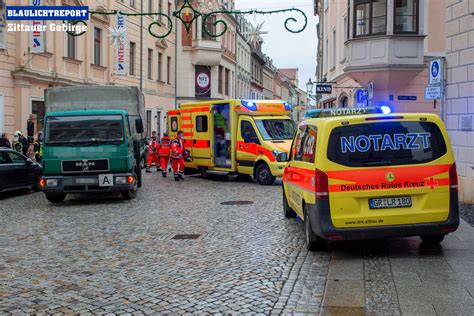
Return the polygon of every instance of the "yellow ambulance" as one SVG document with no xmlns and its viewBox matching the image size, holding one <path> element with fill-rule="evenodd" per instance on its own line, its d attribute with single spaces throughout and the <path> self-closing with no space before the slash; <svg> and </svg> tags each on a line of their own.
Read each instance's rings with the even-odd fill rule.
<svg viewBox="0 0 474 316">
<path fill-rule="evenodd" d="M 325 240 L 342 240 L 413 236 L 420 236 L 423 241 L 429 243 L 440 243 L 445 235 L 456 230 L 459 224 L 458 197 L 457 187 L 458 183 L 455 161 L 446 130 L 442 121 L 437 115 L 424 113 L 368 114 L 352 109 L 324 110 L 300 124 L 297 129 L 283 177 L 283 207 L 286 218 L 298 216 L 304 220 L 307 249 L 316 251 L 323 246 Z"/>
<path fill-rule="evenodd" d="M 175 137 L 179 130 L 183 130 L 185 141 L 185 148 L 190 151 L 191 159 L 185 164 L 186 168 L 198 169 L 203 175 L 210 174 L 235 174 L 252 175 L 260 185 L 272 185 L 276 177 L 281 177 L 286 164 L 287 156 L 295 130 L 295 125 L 290 118 L 291 108 L 287 102 L 276 100 L 217 100 L 211 101 L 182 104 L 179 109 L 168 112 L 168 130 L 171 137 Z"/>
</svg>

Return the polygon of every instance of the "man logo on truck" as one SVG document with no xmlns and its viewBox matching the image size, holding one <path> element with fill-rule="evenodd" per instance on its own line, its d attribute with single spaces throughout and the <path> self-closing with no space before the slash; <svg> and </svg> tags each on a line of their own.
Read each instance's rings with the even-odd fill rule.
<svg viewBox="0 0 474 316">
<path fill-rule="evenodd" d="M 79 162 L 76 163 L 76 167 L 81 167 L 82 169 L 82 171 L 89 171 L 89 167 L 91 166 L 95 166 L 95 162 L 88 162 L 87 160 L 83 160 L 85 161 Z"/>
</svg>

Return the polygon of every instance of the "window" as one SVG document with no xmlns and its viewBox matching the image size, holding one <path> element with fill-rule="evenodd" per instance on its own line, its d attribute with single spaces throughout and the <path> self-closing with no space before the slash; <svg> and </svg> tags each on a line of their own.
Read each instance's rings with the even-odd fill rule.
<svg viewBox="0 0 474 316">
<path fill-rule="evenodd" d="M 435 123 L 429 122 L 420 122 L 412 121 L 410 122 L 399 121 L 395 122 L 390 122 L 363 124 L 358 124 L 347 126 L 340 126 L 333 129 L 329 138 L 327 156 L 329 160 L 345 166 L 356 167 L 361 167 L 365 166 L 372 167 L 394 165 L 410 165 L 427 163 L 438 159 L 446 154 L 447 148 L 444 138 L 439 128 Z"/>
<path fill-rule="evenodd" d="M 101 38 L 102 34 L 101 32 L 102 30 L 96 27 L 94 27 L 94 64 L 97 65 L 101 65 Z"/>
<path fill-rule="evenodd" d="M 158 2 L 158 11 L 159 13 L 163 13 L 163 8 L 162 4 L 163 6 L 162 0 L 157 0 Z M 162 22 L 162 17 L 160 14 L 158 17 L 158 21 L 161 22 Z"/>
<path fill-rule="evenodd" d="M 394 15 L 395 13 L 394 24 L 394 33 L 398 34 L 405 33 L 418 33 L 418 0 L 395 0 L 395 8 Z"/>
<path fill-rule="evenodd" d="M 146 133 L 147 137 L 150 137 L 151 135 L 151 129 L 152 123 L 151 125 L 152 117 L 152 112 L 151 110 L 147 110 L 146 113 L 146 120 L 147 128 Z"/>
<path fill-rule="evenodd" d="M 196 128 L 197 132 L 207 132 L 208 130 L 208 116 L 204 115 L 200 116 L 197 116 L 196 119 Z"/>
<path fill-rule="evenodd" d="M 66 44 L 67 52 L 66 56 L 69 58 L 74 59 L 76 59 L 76 37 L 66 33 L 66 37 L 67 42 Z"/>
<path fill-rule="evenodd" d="M 6 48 L 6 33 L 5 11 L 5 4 L 6 0 L 0 0 L 0 49 L 5 48 Z"/>
<path fill-rule="evenodd" d="M 159 52 L 158 55 L 158 64 L 157 75 L 157 79 L 158 81 L 162 81 L 162 61 L 163 57 L 162 53 Z"/>
<path fill-rule="evenodd" d="M 222 94 L 223 92 L 223 70 L 224 70 L 222 66 L 219 66 L 218 69 L 218 93 Z"/>
<path fill-rule="evenodd" d="M 153 55 L 153 51 L 152 49 L 148 49 L 148 55 L 147 62 L 148 62 L 147 66 L 148 79 L 151 80 L 152 80 L 152 71 Z"/>
<path fill-rule="evenodd" d="M 135 4 L 135 0 L 130 0 L 130 5 L 131 7 L 135 7 L 136 3 Z"/>
<path fill-rule="evenodd" d="M 292 153 L 292 160 L 313 163 L 315 162 L 316 141 L 317 135 L 317 131 L 315 127 L 306 126 L 301 128 L 294 142 Z"/>
<path fill-rule="evenodd" d="M 168 16 L 171 17 L 172 17 L 172 2 L 168 2 Z M 169 25 L 167 26 L 171 27 L 171 22 L 172 24 L 171 20 L 168 20 Z"/>
<path fill-rule="evenodd" d="M 253 126 L 252 126 L 251 122 L 242 119 L 241 124 L 241 136 L 245 143 L 255 143 L 259 144 L 260 143 L 258 139 L 258 137 Z"/>
<path fill-rule="evenodd" d="M 10 162 L 9 156 L 8 156 L 6 152 L 0 152 L 0 164 L 9 164 Z"/>
<path fill-rule="evenodd" d="M 230 86 L 231 82 L 230 81 L 230 71 L 231 70 L 227 69 L 225 71 L 225 95 L 229 96 Z"/>
<path fill-rule="evenodd" d="M 9 151 L 8 154 L 12 163 L 25 163 L 26 160 L 24 156 L 23 156 L 18 153 L 11 151 Z"/>
<path fill-rule="evenodd" d="M 336 31 L 334 28 L 333 32 L 332 45 L 332 68 L 335 68 L 336 66 L 336 54 L 337 42 L 336 35 Z"/>
<path fill-rule="evenodd" d="M 375 35 L 386 34 L 386 20 L 387 0 L 354 0 L 354 37 L 360 36 Z"/>
<path fill-rule="evenodd" d="M 167 57 L 167 84 L 171 84 L 171 73 L 172 71 L 171 66 L 172 68 L 171 63 L 171 57 Z"/>
<path fill-rule="evenodd" d="M 135 75 L 135 49 L 136 45 L 134 42 L 130 42 L 130 58 L 129 71 L 130 75 Z"/>
<path fill-rule="evenodd" d="M 216 39 L 212 36 L 211 36 L 205 32 L 204 28 L 211 34 L 216 34 L 216 28 L 215 21 L 216 23 L 216 18 L 215 16 L 211 16 L 207 19 L 202 31 L 202 39 L 207 40 L 214 40 Z"/>
<path fill-rule="evenodd" d="M 1 93 L 0 96 L 0 134 L 4 132 L 4 97 Z"/>
</svg>

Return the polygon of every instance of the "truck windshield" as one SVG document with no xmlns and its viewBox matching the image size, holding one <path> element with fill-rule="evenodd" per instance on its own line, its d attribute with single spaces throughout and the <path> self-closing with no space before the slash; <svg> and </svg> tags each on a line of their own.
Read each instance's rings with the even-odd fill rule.
<svg viewBox="0 0 474 316">
<path fill-rule="evenodd" d="M 61 144 L 66 144 L 89 145 L 108 143 L 122 143 L 124 139 L 123 123 L 122 116 L 118 115 L 92 115 L 88 116 L 68 116 L 48 117 L 46 123 L 46 132 L 45 143 L 50 145 Z"/>
<path fill-rule="evenodd" d="M 289 119 L 255 119 L 256 125 L 261 135 L 264 140 L 289 140 L 293 139 L 295 130 L 295 126 L 293 122 Z"/>
</svg>

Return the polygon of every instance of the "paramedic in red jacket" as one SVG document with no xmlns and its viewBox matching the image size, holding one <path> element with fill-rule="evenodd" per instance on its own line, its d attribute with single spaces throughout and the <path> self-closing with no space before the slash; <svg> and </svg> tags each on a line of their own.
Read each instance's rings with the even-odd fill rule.
<svg viewBox="0 0 474 316">
<path fill-rule="evenodd" d="M 156 136 L 156 131 L 153 131 L 148 146 L 148 158 L 147 162 L 146 171 L 147 173 L 151 173 L 151 172 L 150 168 L 152 163 L 154 162 L 156 167 L 157 172 L 160 171 L 160 164 L 158 156 L 158 153 L 160 148 L 159 141 Z"/>
<path fill-rule="evenodd" d="M 171 154 L 172 164 L 175 180 L 175 181 L 184 180 L 184 152 L 185 150 L 184 145 L 183 132 L 179 131 L 176 138 L 173 141 L 171 148 Z"/>
<path fill-rule="evenodd" d="M 163 177 L 167 177 L 167 168 L 170 156 L 171 150 L 171 140 L 168 135 L 168 133 L 165 133 L 163 137 L 161 139 L 160 144 L 159 155 L 162 173 Z"/>
</svg>

